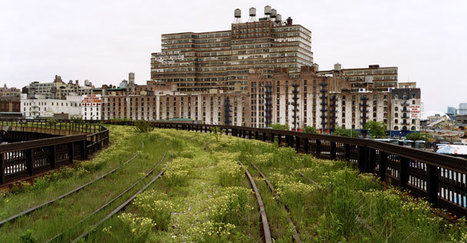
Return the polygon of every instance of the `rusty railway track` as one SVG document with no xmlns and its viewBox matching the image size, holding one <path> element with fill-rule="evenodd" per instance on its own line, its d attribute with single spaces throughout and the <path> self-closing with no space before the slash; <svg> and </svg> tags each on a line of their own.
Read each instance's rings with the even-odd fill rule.
<svg viewBox="0 0 467 243">
<path fill-rule="evenodd" d="M 264 242 L 267 243 L 273 243 L 269 224 L 268 220 L 263 201 L 259 192 L 259 190 L 254 180 L 249 171 L 245 166 L 245 174 L 248 180 L 255 195 L 257 202 L 259 210 L 261 225 L 262 225 L 261 230 L 263 237 L 262 237 Z M 243 165 L 239 160 L 238 162 L 239 164 L 243 166 Z"/>
<path fill-rule="evenodd" d="M 41 204 L 28 209 L 0 221 L 0 227 L 7 223 L 10 223 L 19 218 L 23 216 L 27 215 L 47 206 L 54 203 L 55 202 L 67 197 L 79 191 L 96 182 L 101 180 L 114 173 L 125 165 L 129 163 L 137 157 L 138 153 L 135 153 L 131 158 L 126 161 L 121 165 L 90 181 L 61 195 L 51 200 L 45 202 Z"/>
<path fill-rule="evenodd" d="M 74 228 L 87 220 L 103 210 L 112 204 L 112 203 L 121 198 L 128 192 L 138 185 L 142 181 L 151 175 L 154 171 L 162 162 L 165 158 L 167 153 L 167 151 L 165 151 L 161 159 L 142 177 L 135 182 L 126 189 L 116 196 L 94 211 L 84 218 L 80 220 L 77 224 L 70 228 Z M 62 237 L 68 232 L 66 231 L 60 233 L 49 239 L 45 242 L 59 242 L 63 240 Z M 94 228 L 95 228 L 99 225 L 94 225 L 93 229 Z M 85 237 L 86 235 L 82 236 Z M 144 143 L 143 146 L 144 148 Z"/>
</svg>

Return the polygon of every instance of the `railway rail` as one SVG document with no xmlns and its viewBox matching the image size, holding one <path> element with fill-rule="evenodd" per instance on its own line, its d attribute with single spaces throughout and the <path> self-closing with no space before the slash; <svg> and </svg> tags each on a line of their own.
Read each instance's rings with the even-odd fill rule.
<svg viewBox="0 0 467 243">
<path fill-rule="evenodd" d="M 138 153 L 135 153 L 132 157 L 123 163 L 119 166 L 92 180 L 84 184 L 65 193 L 51 200 L 45 202 L 41 204 L 28 209 L 14 215 L 10 217 L 0 221 L 0 227 L 7 223 L 11 223 L 12 222 L 20 217 L 27 215 L 47 206 L 54 203 L 55 202 L 67 197 L 77 192 L 98 181 L 101 180 L 114 173 L 125 165 L 129 163 L 137 157 Z"/>
<path fill-rule="evenodd" d="M 375 173 L 381 180 L 409 191 L 415 196 L 424 198 L 434 206 L 445 209 L 459 216 L 467 216 L 467 159 L 445 155 L 418 149 L 367 139 L 318 134 L 308 134 L 300 132 L 236 126 L 200 124 L 193 124 L 170 122 L 151 122 L 151 126 L 158 128 L 165 128 L 210 133 L 220 131 L 224 134 L 244 138 L 272 142 L 276 142 L 281 146 L 289 146 L 299 152 L 312 154 L 318 158 L 334 160 L 344 160 L 355 164 L 361 173 Z M 133 125 L 133 121 L 100 121 L 105 124 L 126 125 Z"/>
<path fill-rule="evenodd" d="M 263 241 L 266 243 L 272 243 L 272 237 L 268 220 L 263 201 L 260 194 L 257 186 L 255 182 L 248 169 L 239 161 L 237 162 L 245 168 L 245 174 L 247 179 L 248 179 L 252 189 L 255 195 L 258 206 L 260 216 L 261 226 L 262 224 L 261 231 L 263 235 Z"/>
<path fill-rule="evenodd" d="M 290 211 L 287 205 L 283 203 L 272 184 L 269 181 L 265 175 L 254 163 L 250 162 L 250 164 L 259 174 L 261 176 L 268 187 L 270 191 L 273 195 L 276 202 L 280 205 L 286 210 L 288 215 L 287 220 L 289 224 L 293 225 L 293 238 L 295 242 L 301 242 L 300 235 L 298 231 L 298 227 L 296 222 L 292 219 L 290 212 Z"/>
<path fill-rule="evenodd" d="M 121 198 L 127 193 L 134 188 L 139 184 L 145 179 L 149 177 L 154 171 L 163 161 L 166 157 L 167 151 L 165 151 L 161 159 L 147 172 L 146 172 L 144 176 L 139 179 L 119 194 L 110 200 L 94 211 L 84 218 L 79 221 L 75 226 L 74 226 L 70 228 L 75 228 L 76 225 L 79 225 L 100 212 L 112 204 L 112 203 Z M 46 242 L 59 242 L 63 240 L 62 238 L 66 233 L 67 232 L 63 232 L 58 234 L 52 238 L 47 240 Z M 83 233 L 80 238 L 83 238 L 92 231 L 87 231 L 88 232 L 87 234 Z M 94 224 L 92 228 L 95 228 L 99 226 L 99 225 Z M 131 195 L 134 196 L 135 194 Z M 144 148 L 144 143 L 143 146 Z"/>
</svg>

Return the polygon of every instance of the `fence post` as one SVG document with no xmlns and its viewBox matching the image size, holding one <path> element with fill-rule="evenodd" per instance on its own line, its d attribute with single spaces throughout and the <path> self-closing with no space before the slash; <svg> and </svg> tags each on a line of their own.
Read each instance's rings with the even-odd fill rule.
<svg viewBox="0 0 467 243">
<path fill-rule="evenodd" d="M 436 166 L 430 164 L 426 164 L 427 166 L 428 179 L 427 181 L 428 201 L 434 205 L 435 206 L 439 205 L 438 204 L 438 200 L 439 180 L 439 168 Z"/>
<path fill-rule="evenodd" d="M 351 157 L 351 152 L 350 145 L 348 144 L 344 144 L 344 157 L 346 161 L 350 161 Z"/>
<path fill-rule="evenodd" d="M 296 144 L 295 142 L 295 148 L 298 153 L 300 149 L 300 137 L 299 137 L 295 135 L 294 138 L 295 136 L 295 140 Z"/>
<path fill-rule="evenodd" d="M 86 160 L 88 159 L 87 156 L 87 142 L 86 144 L 87 140 L 85 138 L 82 142 L 82 146 L 81 155 L 82 160 Z"/>
<path fill-rule="evenodd" d="M 331 141 L 330 144 L 330 160 L 335 160 L 336 158 L 336 142 Z"/>
<path fill-rule="evenodd" d="M 0 158 L 0 170 L 1 168 L 0 175 L 0 185 L 5 183 L 5 166 L 4 157 L 4 153 L 1 153 Z M 3 121 L 2 122 L 3 124 Z"/>
<path fill-rule="evenodd" d="M 376 150 L 371 148 L 369 148 L 369 163 L 368 163 L 369 165 L 368 172 L 373 173 L 374 173 L 375 169 L 376 161 Z"/>
<path fill-rule="evenodd" d="M 316 140 L 316 149 L 315 154 L 316 152 L 316 156 L 319 160 L 320 157 L 321 149 L 321 142 L 320 140 Z"/>
<path fill-rule="evenodd" d="M 407 187 L 409 175 L 408 176 L 409 164 L 409 159 L 402 157 L 400 159 L 400 186 L 404 188 L 406 188 Z"/>
<path fill-rule="evenodd" d="M 308 154 L 309 152 L 309 140 L 310 139 L 306 138 L 304 140 L 304 153 Z"/>
<path fill-rule="evenodd" d="M 360 172 L 367 172 L 368 164 L 368 148 L 364 146 L 358 146 L 359 154 L 358 163 L 358 167 Z"/>
<path fill-rule="evenodd" d="M 33 154 L 32 150 L 34 149 L 28 149 L 24 151 L 26 156 L 26 164 L 28 175 L 31 176 L 33 175 L 33 162 L 32 164 L 33 158 Z"/>
<path fill-rule="evenodd" d="M 68 144 L 69 150 L 69 163 L 71 163 L 72 165 L 73 161 L 73 155 L 74 149 L 73 142 L 71 142 Z"/>
<path fill-rule="evenodd" d="M 255 131 L 255 139 L 258 140 L 259 134 L 259 133 L 256 129 Z"/>
<path fill-rule="evenodd" d="M 379 156 L 380 154 L 379 169 L 379 175 L 381 179 L 381 181 L 385 181 L 386 179 L 387 164 L 388 154 L 386 152 L 380 151 Z"/>
<path fill-rule="evenodd" d="M 50 148 L 50 152 L 49 159 L 51 168 L 54 169 L 56 168 L 56 145 L 52 145 Z"/>
</svg>

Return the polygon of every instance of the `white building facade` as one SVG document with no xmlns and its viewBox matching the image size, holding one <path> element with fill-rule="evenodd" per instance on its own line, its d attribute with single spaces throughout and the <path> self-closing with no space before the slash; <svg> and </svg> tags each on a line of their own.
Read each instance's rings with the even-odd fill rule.
<svg viewBox="0 0 467 243">
<path fill-rule="evenodd" d="M 70 118 L 78 116 L 81 117 L 81 96 L 67 96 L 66 99 L 47 99 L 43 96 L 37 94 L 35 99 L 28 99 L 26 94 L 21 94 L 20 108 L 21 112 L 25 118 L 29 119 L 40 118 L 52 118 L 57 115 L 64 116 Z"/>
<path fill-rule="evenodd" d="M 82 98 L 81 105 L 81 109 L 82 119 L 85 120 L 101 120 L 102 101 L 101 96 L 102 95 L 95 95 L 89 94 L 91 95 L 83 95 Z"/>
</svg>

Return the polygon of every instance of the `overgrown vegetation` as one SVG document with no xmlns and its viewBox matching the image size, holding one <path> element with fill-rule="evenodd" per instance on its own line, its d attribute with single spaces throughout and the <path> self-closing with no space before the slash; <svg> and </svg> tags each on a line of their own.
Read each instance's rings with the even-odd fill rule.
<svg viewBox="0 0 467 243">
<path fill-rule="evenodd" d="M 277 130 L 290 130 L 290 128 L 288 124 L 271 124 L 271 128 Z"/>
<path fill-rule="evenodd" d="M 142 120 L 138 120 L 134 122 L 134 126 L 137 132 L 143 133 L 147 133 L 153 130 L 154 129 L 149 121 Z"/>
<path fill-rule="evenodd" d="M 351 129 L 345 129 L 341 127 L 336 127 L 334 131 L 333 130 L 332 135 L 340 136 L 351 137 L 357 137 L 359 136 L 359 132 Z"/>
<path fill-rule="evenodd" d="M 317 134 L 318 132 L 318 131 L 315 127 L 309 126 L 305 126 L 304 131 L 305 133 L 312 134 Z"/>
<path fill-rule="evenodd" d="M 433 141 L 433 137 L 430 134 L 426 133 L 411 133 L 406 136 L 406 139 L 413 140 L 424 140 L 426 142 L 431 142 Z"/>
<path fill-rule="evenodd" d="M 165 175 L 147 190 L 136 198 L 131 205 L 93 232 L 86 241 L 93 242 L 260 242 L 261 238 L 258 211 L 254 197 L 244 174 L 245 167 L 250 169 L 263 198 L 274 240 L 278 242 L 291 242 L 293 226 L 285 219 L 290 216 L 300 229 L 300 237 L 303 242 L 434 242 L 446 241 L 463 242 L 467 239 L 467 229 L 463 218 L 455 225 L 433 214 L 429 204 L 391 187 L 385 188 L 373 175 L 358 173 L 354 164 L 348 162 L 320 160 L 308 155 L 297 154 L 292 148 L 280 147 L 275 144 L 224 136 L 167 129 L 156 129 L 143 134 L 134 132 L 131 127 L 111 127 L 111 139 L 114 145 L 91 161 L 62 172 L 15 194 L 3 195 L 0 201 L 0 220 L 14 213 L 51 198 L 87 181 L 130 157 L 135 150 L 140 150 L 138 158 L 113 177 L 43 210 L 0 228 L 0 241 L 5 242 L 23 240 L 44 241 L 60 232 L 67 232 L 62 241 L 70 241 L 90 225 L 98 220 L 127 198 L 119 200 L 102 213 L 77 226 L 77 222 L 139 178 L 152 166 L 166 148 L 168 149 L 167 160 L 159 169 L 165 168 Z M 274 197 L 250 163 L 254 163 L 266 175 L 277 191 L 278 198 Z M 276 200 L 280 199 L 290 210 L 290 214 Z M 238 165 L 240 160 L 245 166 Z"/>
<path fill-rule="evenodd" d="M 383 138 L 387 135 L 385 135 L 386 124 L 383 122 L 371 121 L 367 121 L 369 122 L 365 123 L 364 128 L 366 131 L 367 129 L 370 136 L 370 137 L 375 138 Z"/>
</svg>

